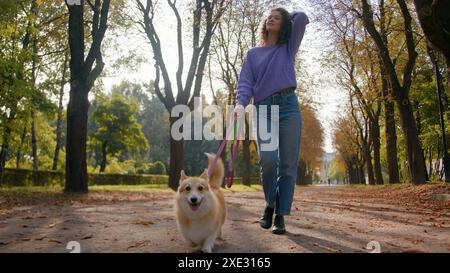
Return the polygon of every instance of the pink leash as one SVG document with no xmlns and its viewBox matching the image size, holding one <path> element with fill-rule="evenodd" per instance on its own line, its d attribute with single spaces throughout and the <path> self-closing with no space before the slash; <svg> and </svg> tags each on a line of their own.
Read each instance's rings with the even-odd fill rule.
<svg viewBox="0 0 450 273">
<path fill-rule="evenodd" d="M 234 126 L 230 126 L 226 135 L 225 139 L 223 139 L 215 156 L 208 170 L 208 176 L 210 176 L 215 167 L 216 164 L 225 147 L 227 139 L 229 138 L 234 128 L 233 140 L 230 151 L 231 155 L 231 160 L 230 160 L 225 173 L 225 181 L 228 188 L 232 186 L 234 176 L 233 163 L 236 159 L 238 151 L 239 140 L 236 138 L 237 130 L 237 126 L 234 122 L 236 121 L 237 117 L 237 113 L 235 112 L 232 118 L 231 122 Z"/>
</svg>

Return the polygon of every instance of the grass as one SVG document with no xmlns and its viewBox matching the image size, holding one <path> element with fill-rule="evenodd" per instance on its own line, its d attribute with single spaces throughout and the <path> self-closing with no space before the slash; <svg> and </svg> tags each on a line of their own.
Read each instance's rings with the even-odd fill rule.
<svg viewBox="0 0 450 273">
<path fill-rule="evenodd" d="M 16 196 L 31 197 L 35 194 L 54 193 L 62 192 L 63 188 L 58 186 L 53 187 L 47 186 L 29 186 L 25 187 L 17 186 L 9 187 L 11 186 L 4 186 L 0 187 L 0 194 L 4 196 Z"/>
<path fill-rule="evenodd" d="M 258 191 L 262 191 L 262 185 L 258 184 L 254 184 L 250 186 L 248 186 L 241 184 L 235 184 L 237 185 L 233 185 L 230 189 L 223 189 L 224 192 L 249 192 Z"/>
<path fill-rule="evenodd" d="M 89 192 L 101 192 L 105 191 L 120 192 L 174 192 L 165 184 L 149 184 L 147 185 L 97 185 L 89 186 Z M 63 187 L 57 186 L 39 186 L 17 187 L 7 187 L 0 187 L 0 195 L 6 196 L 10 196 L 12 195 L 16 196 L 31 197 L 35 194 L 55 193 L 59 193 L 63 191 Z M 261 191 L 263 186 L 257 185 L 247 186 L 240 184 L 235 184 L 230 189 L 224 188 L 221 189 L 225 192 L 246 192 Z"/>
<path fill-rule="evenodd" d="M 349 184 L 345 185 L 348 186 L 352 188 L 370 188 L 368 187 L 377 188 L 385 188 L 398 189 L 413 186 L 418 186 L 411 183 L 407 183 L 401 182 L 403 183 L 391 184 L 376 185 L 360 184 Z M 445 182 L 441 181 L 430 181 L 422 185 L 433 186 L 445 186 L 446 184 Z"/>
<path fill-rule="evenodd" d="M 149 184 L 147 185 L 97 185 L 89 186 L 89 191 L 114 191 L 139 192 L 171 192 L 172 190 L 165 184 Z"/>
</svg>

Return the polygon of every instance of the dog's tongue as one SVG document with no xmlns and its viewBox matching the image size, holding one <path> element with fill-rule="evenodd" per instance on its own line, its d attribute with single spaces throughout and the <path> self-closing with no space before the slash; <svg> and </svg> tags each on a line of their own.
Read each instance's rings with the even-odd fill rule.
<svg viewBox="0 0 450 273">
<path fill-rule="evenodd" d="M 199 204 L 190 204 L 190 208 L 194 211 L 198 210 L 199 206 Z"/>
</svg>

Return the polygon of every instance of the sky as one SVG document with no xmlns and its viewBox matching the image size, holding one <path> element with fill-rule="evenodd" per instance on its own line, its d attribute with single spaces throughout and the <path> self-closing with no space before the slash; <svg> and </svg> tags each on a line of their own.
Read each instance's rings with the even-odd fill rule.
<svg viewBox="0 0 450 273">
<path fill-rule="evenodd" d="M 334 84 L 334 76 L 327 68 L 321 65 L 320 59 L 327 46 L 326 36 L 320 30 L 319 24 L 312 20 L 307 27 L 298 55 L 305 63 L 305 67 L 316 83 L 313 90 L 308 90 L 318 104 L 318 115 L 325 132 L 325 138 L 324 151 L 329 152 L 334 152 L 332 144 L 332 124 L 341 112 L 342 104 L 345 99 L 345 93 Z M 145 36 L 136 29 L 132 29 L 119 37 L 114 38 L 116 46 L 109 46 L 113 43 L 106 43 L 104 47 L 104 56 L 106 75 L 102 80 L 105 90 L 109 91 L 113 85 L 117 84 L 126 79 L 132 82 L 149 83 L 155 76 L 152 49 Z M 174 13 L 165 1 L 158 1 L 159 7 L 155 21 L 155 27 L 161 40 L 163 57 L 165 61 L 172 83 L 175 83 L 175 75 L 178 64 L 178 54 L 176 38 L 176 21 Z M 192 51 L 191 41 L 189 36 L 191 32 L 190 13 L 181 12 L 186 9 L 179 7 L 180 15 L 184 22 L 190 22 L 184 24 L 183 38 L 184 62 L 183 82 L 185 81 Z M 143 62 L 130 68 L 117 69 L 112 65 L 119 56 L 131 56 L 133 52 L 138 53 Z M 202 82 L 202 89 L 208 101 L 212 101 L 208 78 L 204 78 Z M 308 0 L 300 0 L 297 5 L 308 14 L 313 12 Z M 183 5 L 187 1 L 178 1 L 176 6 Z M 136 13 L 133 17 L 138 21 L 140 13 Z M 105 35 L 111 41 L 113 35 Z M 298 78 L 303 76 L 297 74 Z M 287 7 L 288 11 L 293 10 Z M 134 0 L 129 2 L 134 4 Z"/>
</svg>

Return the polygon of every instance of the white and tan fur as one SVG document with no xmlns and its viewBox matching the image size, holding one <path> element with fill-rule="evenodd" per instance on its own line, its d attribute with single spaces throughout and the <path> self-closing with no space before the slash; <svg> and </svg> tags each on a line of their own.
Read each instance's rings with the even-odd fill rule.
<svg viewBox="0 0 450 273">
<path fill-rule="evenodd" d="M 219 158 L 210 176 L 207 173 L 215 156 L 214 154 L 205 153 L 208 158 L 208 168 L 198 177 L 187 177 L 183 169 L 181 172 L 180 182 L 175 199 L 175 209 L 178 227 L 183 236 L 194 249 L 209 253 L 212 251 L 216 239 L 221 238 L 222 232 L 222 227 L 226 218 L 226 208 L 224 196 L 220 188 L 222 184 L 224 176 L 224 166 L 222 160 Z M 197 198 L 196 206 L 191 202 Z"/>
</svg>

